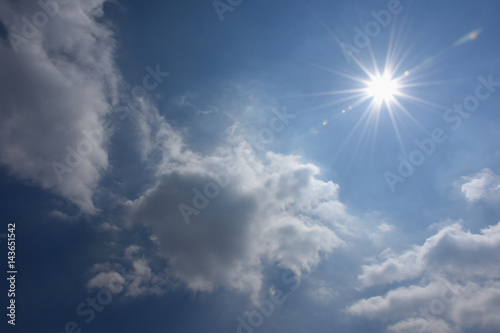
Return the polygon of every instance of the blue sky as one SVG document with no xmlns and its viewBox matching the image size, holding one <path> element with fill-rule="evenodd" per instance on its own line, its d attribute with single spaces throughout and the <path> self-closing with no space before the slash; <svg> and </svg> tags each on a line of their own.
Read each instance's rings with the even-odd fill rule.
<svg viewBox="0 0 500 333">
<path fill-rule="evenodd" d="M 303 1 L 103 1 L 0 1 L 0 102 L 0 174 L 3 220 L 0 236 L 7 234 L 7 224 L 16 222 L 16 326 L 5 315 L 2 324 L 8 331 L 83 332 L 295 332 L 500 332 L 500 261 L 500 147 L 499 4 L 494 1 Z M 7 239 L 0 238 L 2 252 L 7 257 Z M 0 288 L 10 289 L 4 278 Z M 2 296 L 3 305 L 13 298 Z"/>
</svg>

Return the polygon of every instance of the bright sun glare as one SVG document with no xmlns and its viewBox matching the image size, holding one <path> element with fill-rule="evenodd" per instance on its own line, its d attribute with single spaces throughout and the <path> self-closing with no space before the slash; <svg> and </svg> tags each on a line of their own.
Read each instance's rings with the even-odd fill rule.
<svg viewBox="0 0 500 333">
<path fill-rule="evenodd" d="M 357 54 L 360 50 L 353 52 L 317 17 L 325 29 L 340 46 L 349 62 L 353 61 L 358 67 L 353 71 L 345 72 L 316 63 L 307 61 L 311 65 L 339 76 L 338 84 L 343 87 L 344 83 L 352 80 L 355 84 L 352 88 L 311 93 L 303 96 L 312 96 L 335 95 L 339 97 L 313 108 L 313 110 L 332 107 L 337 104 L 343 104 L 344 107 L 334 108 L 331 117 L 323 120 L 321 125 L 325 126 L 345 114 L 354 114 L 357 118 L 355 124 L 341 145 L 333 159 L 335 160 L 358 131 L 359 135 L 358 142 L 353 148 L 352 156 L 355 157 L 359 149 L 364 149 L 370 141 L 373 155 L 381 118 L 386 125 L 389 119 L 402 152 L 406 154 L 400 127 L 408 120 L 424 132 L 428 132 L 424 128 L 406 107 L 407 102 L 411 102 L 415 109 L 417 103 L 420 107 L 439 109 L 444 107 L 414 95 L 418 91 L 412 88 L 435 84 L 439 82 L 428 82 L 421 80 L 429 74 L 424 71 L 436 59 L 444 54 L 448 48 L 434 55 L 427 57 L 420 62 L 409 68 L 404 69 L 405 59 L 410 53 L 404 49 L 401 38 L 402 34 L 396 35 L 393 30 L 385 55 L 385 62 L 380 53 L 380 60 L 376 57 L 373 49 L 369 47 L 370 58 L 358 58 Z M 451 46 L 454 47 L 477 38 L 481 29 L 477 29 L 465 36 Z M 317 129 L 313 126 L 311 133 L 318 134 Z"/>
<path fill-rule="evenodd" d="M 392 79 L 389 75 L 385 74 L 383 75 L 379 75 L 374 77 L 370 83 L 368 81 L 366 91 L 370 97 L 374 97 L 374 103 L 381 104 L 384 100 L 386 104 L 393 100 L 394 95 L 398 93 L 398 86 L 397 81 Z"/>
</svg>

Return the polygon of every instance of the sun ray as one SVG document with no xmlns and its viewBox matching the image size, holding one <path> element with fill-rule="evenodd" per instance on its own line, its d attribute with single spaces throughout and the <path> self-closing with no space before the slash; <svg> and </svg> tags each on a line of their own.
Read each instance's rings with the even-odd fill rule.
<svg viewBox="0 0 500 333">
<path fill-rule="evenodd" d="M 394 130 L 400 147 L 405 156 L 407 155 L 401 135 L 399 131 L 399 128 L 396 121 L 391 104 L 386 105 L 388 109 L 388 113 L 390 117 L 392 125 Z"/>
<path fill-rule="evenodd" d="M 400 92 L 399 95 L 407 99 L 411 100 L 436 108 L 443 110 L 446 110 L 446 107 L 443 106 L 421 98 L 408 94 L 409 93 Z"/>
<path fill-rule="evenodd" d="M 359 148 L 364 141 L 365 136 L 367 133 L 367 131 L 371 129 L 374 116 L 375 115 L 379 113 L 370 112 L 370 110 L 369 109 L 367 121 L 365 121 L 365 124 L 361 132 L 361 134 L 356 145 L 352 155 L 351 158 L 349 165 L 353 163 L 356 156 L 358 152 Z"/>
<path fill-rule="evenodd" d="M 357 101 L 351 104 L 350 103 L 351 107 L 354 107 L 358 105 L 363 103 L 368 98 L 364 92 L 356 95 L 348 96 L 345 97 L 339 100 L 331 101 L 320 105 L 310 109 L 305 110 L 298 113 L 309 113 L 309 112 L 318 110 L 326 108 L 331 106 L 340 104 L 357 99 Z"/>
<path fill-rule="evenodd" d="M 413 123 L 421 130 L 426 134 L 429 134 L 427 129 L 411 114 L 404 105 L 403 105 L 396 99 L 395 98 L 394 102 Z"/>
<path fill-rule="evenodd" d="M 374 118 L 375 118 L 375 122 L 373 128 L 373 133 L 371 141 L 371 145 L 370 162 L 371 163 L 374 157 L 376 142 L 378 131 L 380 117 L 380 113 L 375 113 Z"/>
<path fill-rule="evenodd" d="M 341 145 L 334 156 L 332 160 L 332 163 L 334 163 L 337 159 L 340 154 L 346 146 L 348 143 L 350 139 L 354 134 L 359 126 L 363 123 L 363 119 L 369 114 L 369 111 L 367 109 L 363 114 L 361 118 L 357 121 L 355 125 Z"/>
<path fill-rule="evenodd" d="M 300 61 L 304 62 L 310 65 L 318 68 L 332 73 L 357 82 L 363 83 L 365 80 L 362 78 L 346 73 L 339 71 L 323 65 L 318 64 L 308 60 L 300 59 Z"/>
<path fill-rule="evenodd" d="M 363 88 L 354 88 L 356 89 L 352 89 L 338 90 L 321 92 L 304 94 L 299 95 L 295 95 L 292 97 L 310 97 L 319 96 L 338 95 L 354 93 L 362 93 L 366 90 Z"/>
<path fill-rule="evenodd" d="M 347 54 L 357 68 L 352 71 L 347 72 L 310 61 L 301 59 L 305 63 L 333 74 L 345 80 L 339 82 L 342 89 L 312 93 L 303 95 L 309 97 L 332 96 L 332 100 L 315 107 L 314 110 L 321 109 L 344 103 L 349 103 L 349 110 L 358 110 L 357 119 L 353 127 L 342 141 L 333 158 L 334 162 L 353 139 L 356 133 L 360 134 L 352 146 L 353 159 L 361 150 L 370 149 L 370 160 L 373 158 L 380 126 L 390 122 L 394 138 L 402 153 L 406 154 L 405 142 L 407 141 L 406 130 L 408 124 L 428 135 L 428 132 L 419 120 L 417 113 L 423 111 L 438 115 L 448 108 L 417 95 L 424 91 L 424 87 L 456 83 L 455 81 L 435 80 L 436 76 L 443 69 L 435 65 L 437 60 L 442 61 L 445 54 L 450 51 L 453 47 L 445 47 L 441 50 L 428 56 L 421 54 L 417 55 L 418 61 L 413 60 L 415 41 L 404 42 L 405 33 L 404 26 L 398 30 L 395 23 L 391 29 L 388 43 L 385 55 L 380 62 L 380 55 L 374 51 L 372 44 L 368 43 L 364 56 L 358 52 Z M 336 34 L 332 32 L 316 13 L 312 12 L 316 19 L 330 36 L 342 48 L 342 43 Z M 332 116 L 336 118 L 346 112 L 347 108 L 335 110 Z M 345 89 L 348 81 L 352 81 L 352 88 Z M 410 61 L 414 62 L 410 65 L 406 65 Z"/>
</svg>

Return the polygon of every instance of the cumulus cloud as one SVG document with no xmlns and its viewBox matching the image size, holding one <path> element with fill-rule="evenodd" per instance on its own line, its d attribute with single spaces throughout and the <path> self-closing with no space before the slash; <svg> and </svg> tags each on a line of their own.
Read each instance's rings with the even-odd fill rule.
<svg viewBox="0 0 500 333">
<path fill-rule="evenodd" d="M 486 168 L 471 176 L 464 177 L 463 181 L 463 185 L 461 187 L 461 191 L 466 198 L 469 202 L 474 203 L 483 200 L 490 202 L 498 202 L 500 199 L 500 176 L 495 173 L 491 170 Z"/>
<path fill-rule="evenodd" d="M 500 226 L 498 225 L 482 230 L 480 234 L 473 234 L 464 230 L 460 224 L 455 224 L 442 229 L 435 235 L 428 238 L 422 246 L 416 246 L 402 254 L 390 256 L 387 260 L 379 264 L 367 265 L 363 266 L 363 272 L 359 277 L 360 282 L 366 287 L 379 284 L 388 284 L 418 277 L 426 272 L 452 275 L 458 273 L 462 276 L 472 276 L 477 275 L 495 276 L 500 274 L 499 259 L 491 254 L 500 252 Z M 463 272 L 458 272 L 462 268 L 468 268 Z"/>
<path fill-rule="evenodd" d="M 123 296 L 133 297 L 145 295 L 160 295 L 164 293 L 168 278 L 164 271 L 154 272 L 151 266 L 150 260 L 142 248 L 136 245 L 132 245 L 125 248 L 123 255 L 118 262 L 97 264 L 92 267 L 91 272 L 93 276 L 87 283 L 87 290 L 92 291 L 98 289 L 108 289 L 115 293 L 119 293 L 123 291 Z"/>
<path fill-rule="evenodd" d="M 299 157 L 268 153 L 264 161 L 253 154 L 248 144 L 241 142 L 235 146 L 221 148 L 213 155 L 206 157 L 187 152 L 183 155 L 176 155 L 168 151 L 168 157 L 160 163 L 157 183 L 136 200 L 128 203 L 131 219 L 143 223 L 152 230 L 159 248 L 159 255 L 167 258 L 173 275 L 193 290 L 210 291 L 219 286 L 250 293 L 255 296 L 262 287 L 262 269 L 266 263 L 273 263 L 300 276 L 302 271 L 309 271 L 318 264 L 322 253 L 329 253 L 344 243 L 332 229 L 333 222 L 338 221 L 341 216 L 319 217 L 318 210 L 320 205 L 341 206 L 337 198 L 338 187 L 335 183 L 318 180 L 319 169 L 311 164 L 301 163 Z M 180 204 L 189 212 L 183 215 Z"/>
<path fill-rule="evenodd" d="M 363 266 L 363 272 L 358 278 L 365 287 L 380 284 L 385 285 L 397 282 L 404 285 L 392 289 L 385 295 L 363 299 L 350 306 L 347 310 L 350 314 L 381 320 L 391 324 L 388 328 L 388 332 L 463 332 L 470 329 L 482 332 L 488 332 L 500 329 L 500 322 L 496 315 L 500 310 L 500 243 L 500 223 L 484 229 L 478 234 L 471 233 L 458 224 L 446 227 L 427 239 L 422 246 L 416 246 L 402 254 L 391 257 L 379 264 Z"/>
<path fill-rule="evenodd" d="M 141 261 L 130 262 L 134 276 L 140 276 L 149 281 L 149 276 L 156 276 L 172 284 L 182 283 L 193 291 L 211 291 L 218 287 L 224 287 L 257 297 L 264 281 L 263 268 L 269 264 L 292 270 L 299 277 L 303 271 L 309 271 L 320 263 L 322 254 L 329 254 L 344 243 L 337 234 L 353 232 L 346 226 L 352 218 L 338 198 L 339 186 L 333 182 L 319 180 L 320 171 L 316 166 L 302 162 L 299 156 L 268 153 L 263 157 L 255 153 L 248 142 L 235 131 L 227 132 L 228 139 L 210 151 L 209 155 L 193 151 L 184 141 L 182 130 L 173 128 L 159 113 L 157 108 L 147 100 L 142 100 L 141 112 L 132 113 L 131 126 L 135 126 L 136 145 L 144 166 L 143 173 L 150 173 L 151 184 L 133 200 L 124 199 L 125 223 L 113 226 L 115 230 L 126 230 L 137 223 L 147 226 L 157 250 L 150 258 L 155 256 L 168 260 L 167 270 L 158 271 Z M 126 293 L 130 296 L 144 294 L 138 289 Z M 123 254 L 126 259 L 135 248 L 131 247 Z M 107 229 L 112 229 L 108 222 Z"/>
<path fill-rule="evenodd" d="M 101 121 L 109 112 L 112 104 L 117 102 L 121 77 L 114 66 L 114 54 L 115 42 L 109 27 L 97 21 L 103 13 L 102 8 L 104 0 L 88 1 L 71 1 L 64 4 L 56 4 L 48 15 L 36 1 L 1 1 L 0 6 L 0 18 L 8 32 L 8 40 L 0 41 L 0 56 L 2 63 L 0 70 L 0 99 L 2 103 L 2 112 L 0 116 L 0 163 L 7 167 L 11 174 L 23 179 L 34 182 L 65 197 L 77 205 L 86 213 L 94 213 L 96 209 L 92 198 L 101 175 L 108 166 L 108 155 L 106 149 L 106 135 L 101 141 L 89 142 L 83 130 L 105 132 Z M 79 158 L 68 150 L 84 152 L 85 158 Z M 59 169 L 59 177 L 54 170 L 54 161 Z"/>
</svg>

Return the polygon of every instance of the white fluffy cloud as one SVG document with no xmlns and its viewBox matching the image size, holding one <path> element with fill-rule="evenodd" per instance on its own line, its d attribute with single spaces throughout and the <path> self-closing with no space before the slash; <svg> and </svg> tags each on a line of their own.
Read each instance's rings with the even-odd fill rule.
<svg viewBox="0 0 500 333">
<path fill-rule="evenodd" d="M 9 40 L 0 41 L 0 58 L 2 62 L 0 69 L 0 98 L 2 105 L 0 116 L 0 162 L 7 167 L 10 173 L 20 178 L 34 182 L 65 197 L 77 205 L 86 213 L 94 213 L 96 209 L 92 198 L 102 173 L 108 166 L 108 157 L 105 138 L 89 146 L 84 146 L 87 139 L 82 130 L 103 131 L 102 120 L 117 100 L 120 77 L 114 66 L 114 40 L 108 27 L 95 21 L 102 13 L 103 0 L 72 1 L 52 7 L 53 16 L 49 15 L 34 1 L 0 1 L 0 18 L 9 33 Z M 66 159 L 68 148 L 89 152 L 84 158 L 71 160 L 74 164 L 68 166 Z M 52 167 L 54 161 L 70 168 L 58 178 Z"/>
<path fill-rule="evenodd" d="M 422 246 L 416 246 L 404 253 L 390 257 L 383 263 L 363 266 L 363 273 L 358 277 L 365 287 L 380 284 L 388 284 L 418 277 L 425 272 L 444 273 L 451 275 L 458 273 L 465 277 L 478 275 L 496 276 L 500 274 L 500 259 L 490 254 L 500 252 L 500 226 L 498 225 L 482 230 L 481 234 L 473 234 L 464 230 L 458 223 L 444 228 L 426 240 Z M 458 271 L 465 268 L 464 272 Z"/>
<path fill-rule="evenodd" d="M 242 141 L 238 145 L 218 149 L 212 156 L 203 157 L 188 151 L 180 155 L 173 154 L 170 149 L 159 167 L 157 183 L 137 200 L 128 203 L 131 219 L 143 223 L 151 229 L 156 238 L 160 255 L 167 259 L 173 275 L 193 290 L 210 291 L 219 286 L 257 295 L 262 286 L 262 269 L 266 263 L 276 264 L 282 268 L 289 269 L 300 275 L 301 271 L 309 271 L 320 262 L 320 253 L 330 253 L 344 243 L 333 230 L 334 224 L 349 218 L 337 198 L 338 186 L 331 182 L 325 182 L 317 179 L 319 171 L 314 165 L 301 163 L 299 157 L 268 153 L 263 161 L 254 155 L 247 144 Z M 323 210 L 329 204 L 338 215 L 331 215 L 329 220 Z M 185 219 L 180 211 L 180 203 L 193 212 Z"/>
<path fill-rule="evenodd" d="M 391 257 L 382 263 L 363 266 L 363 272 L 359 277 L 360 282 L 365 286 L 397 283 L 404 284 L 393 289 L 383 296 L 376 296 L 361 300 L 350 306 L 347 310 L 350 314 L 375 318 L 392 324 L 388 327 L 388 332 L 463 332 L 470 329 L 480 332 L 497 331 L 500 327 L 500 321 L 497 315 L 500 311 L 500 238 L 500 223 L 482 230 L 478 235 L 465 230 L 458 224 L 446 227 L 426 240 L 422 246 L 417 246 L 402 254 Z M 412 285 L 407 284 L 407 280 L 419 282 Z"/>
<path fill-rule="evenodd" d="M 461 191 L 468 201 L 472 203 L 482 200 L 490 202 L 498 203 L 500 200 L 500 176 L 496 174 L 491 170 L 486 168 L 471 176 L 464 177 L 463 184 L 461 187 Z"/>
</svg>

